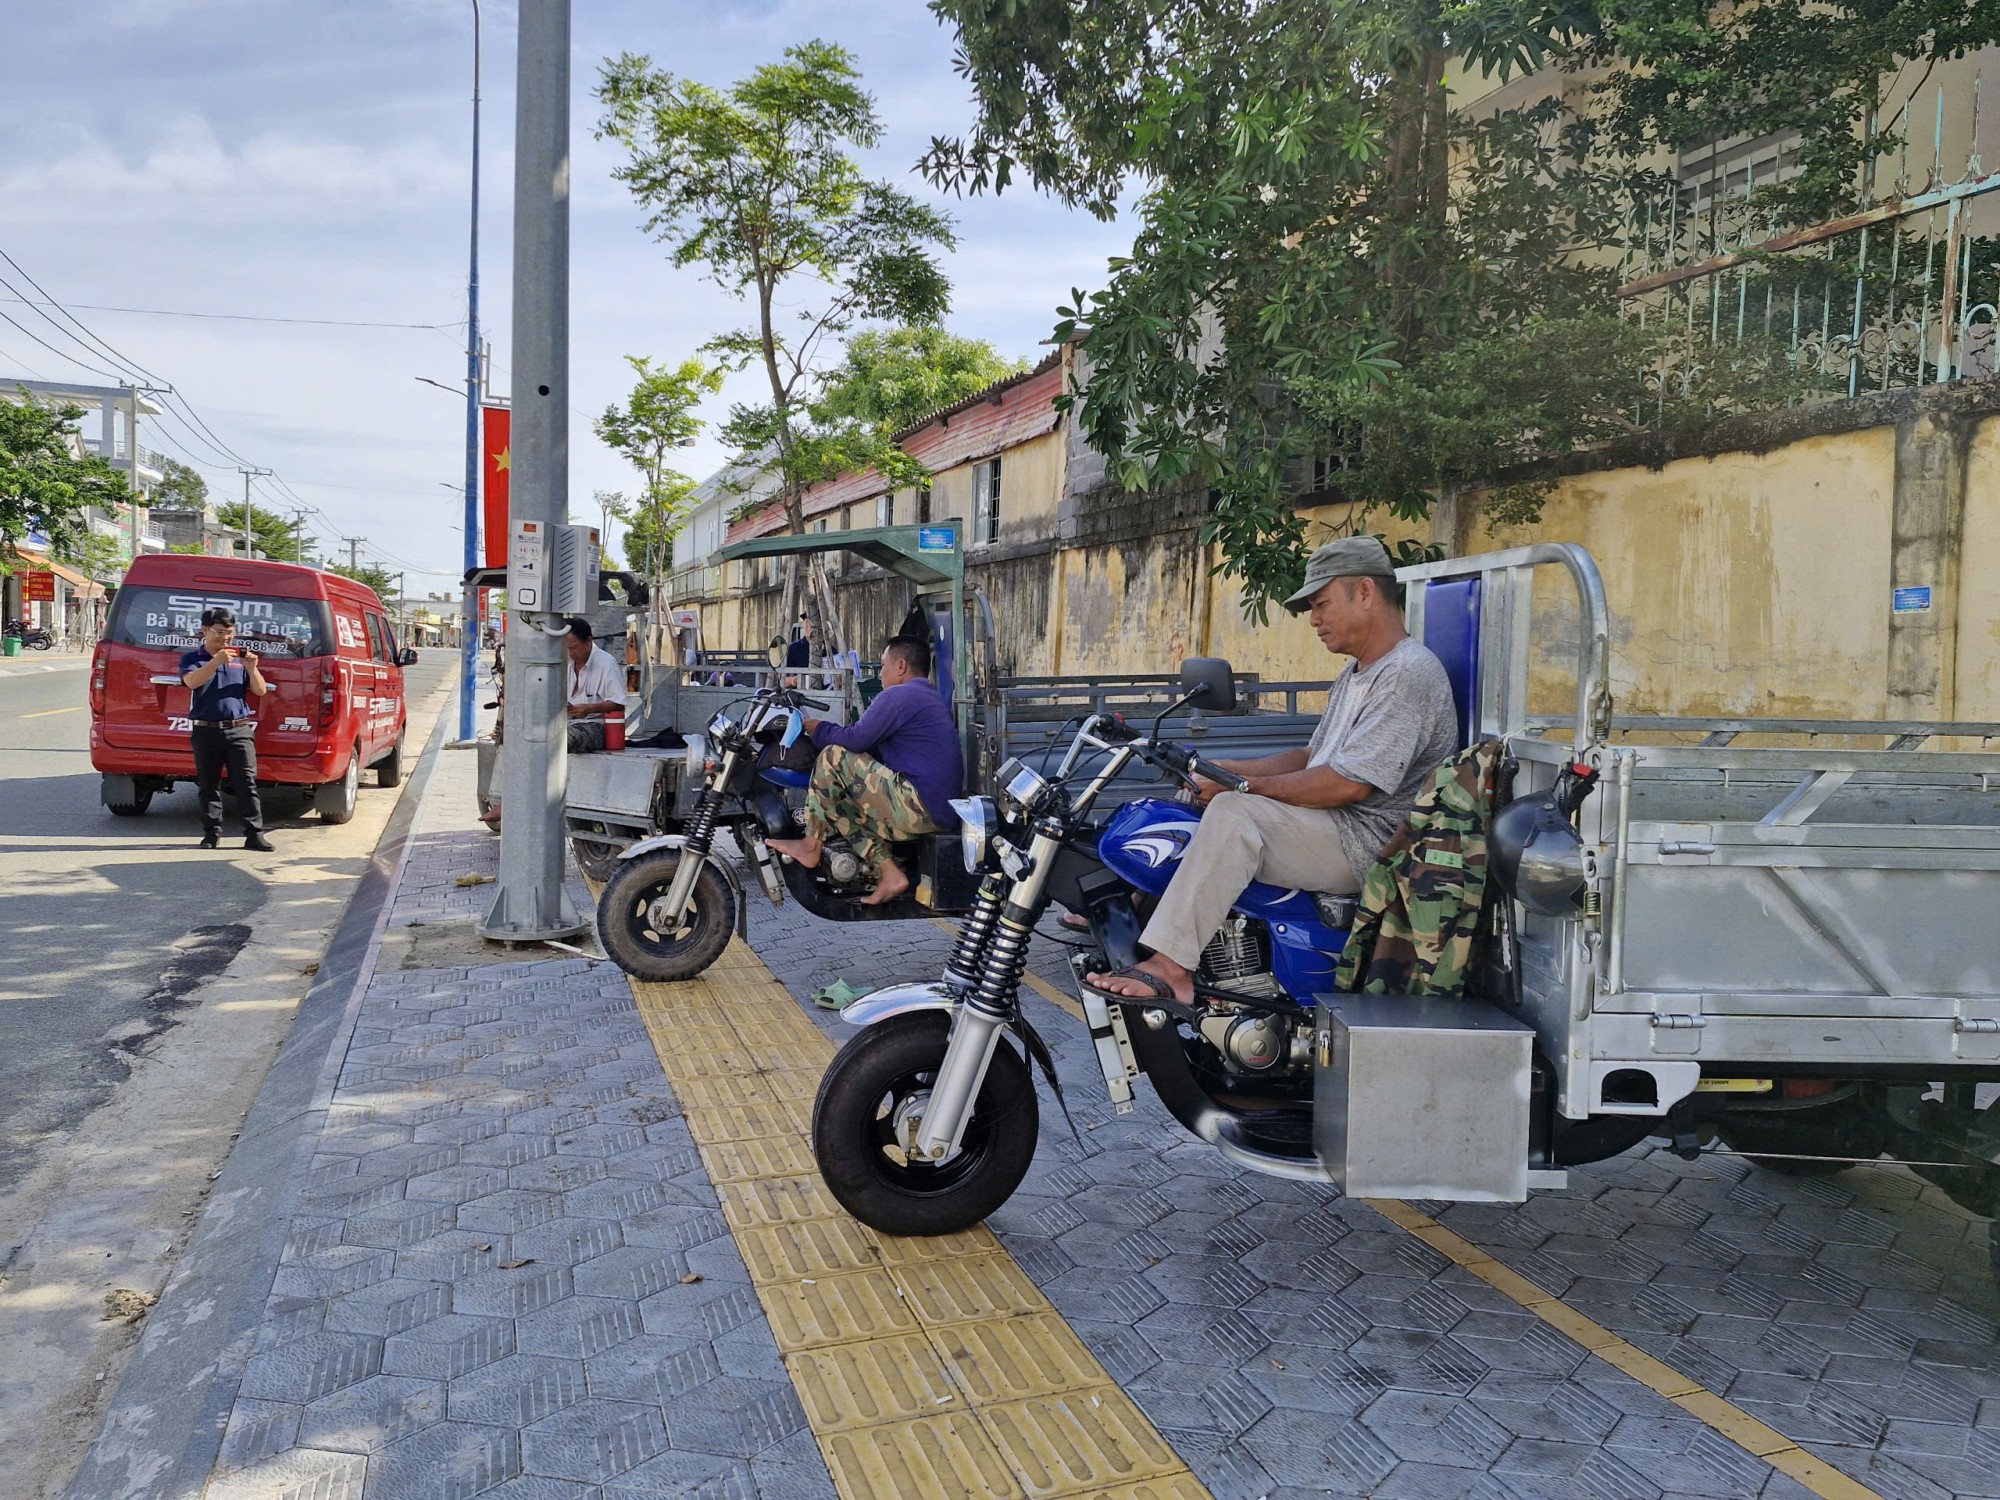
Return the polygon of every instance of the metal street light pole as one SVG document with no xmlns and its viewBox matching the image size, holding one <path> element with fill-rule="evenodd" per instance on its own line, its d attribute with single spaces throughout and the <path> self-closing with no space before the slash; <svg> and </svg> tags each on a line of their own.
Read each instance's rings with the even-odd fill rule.
<svg viewBox="0 0 2000 1500">
<path fill-rule="evenodd" d="M 567 522 L 567 474 L 571 0 L 519 0 L 518 22 L 513 269 L 513 394 L 510 532 L 521 522 L 536 521 L 545 535 Z M 511 591 L 506 675 L 507 733 L 500 764 L 504 810 L 498 890 L 478 931 L 492 940 L 525 942 L 570 936 L 588 928 L 565 893 L 562 806 L 566 774 L 566 677 L 561 628 L 539 609 L 521 610 L 518 591 Z"/>
<path fill-rule="evenodd" d="M 472 0 L 475 26 L 474 43 L 472 159 L 467 339 L 466 428 L 463 558 L 467 574 L 479 566 L 479 484 L 480 480 L 479 415 L 480 411 L 478 285 L 481 40 L 480 0 Z M 461 662 L 459 740 L 470 741 L 474 734 L 474 699 L 478 649 L 478 594 L 470 586 L 461 586 Z"/>
</svg>

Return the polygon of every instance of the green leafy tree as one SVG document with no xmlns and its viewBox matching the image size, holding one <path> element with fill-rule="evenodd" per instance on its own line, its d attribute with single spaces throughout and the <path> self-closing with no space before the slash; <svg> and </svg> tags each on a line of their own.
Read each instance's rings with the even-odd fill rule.
<svg viewBox="0 0 2000 1500">
<path fill-rule="evenodd" d="M 360 583 L 372 590 L 385 601 L 393 600 L 398 594 L 398 574 L 378 566 L 363 564 L 358 566 L 332 565 L 327 570 Z"/>
<path fill-rule="evenodd" d="M 150 501 L 153 508 L 201 510 L 207 506 L 209 492 L 206 480 L 196 469 L 178 460 L 163 456 L 160 465 L 161 479 L 152 489 Z"/>
<path fill-rule="evenodd" d="M 1296 501 L 1317 473 L 1339 496 L 1418 520 L 1440 493 L 1628 431 L 1641 405 L 1669 421 L 1756 404 L 1785 383 L 1769 359 L 1738 357 L 1661 403 L 1646 378 L 1670 353 L 1672 333 L 1621 319 L 1612 268 L 1630 241 L 1634 205 L 1665 185 L 1648 153 L 1711 133 L 1752 133 L 1794 122 L 1825 135 L 1792 210 L 1838 202 L 1824 185 L 1851 168 L 1889 47 L 1914 58 L 1950 54 L 1994 34 L 1985 9 L 1925 0 L 1791 0 L 1727 9 L 1697 0 L 1117 0 L 1080 12 L 1065 0 L 933 0 L 932 9 L 956 31 L 978 114 L 964 138 L 934 140 L 923 167 L 935 183 L 961 191 L 1000 191 L 1015 177 L 1104 216 L 1136 188 L 1136 241 L 1098 292 L 1074 292 L 1056 332 L 1079 340 L 1089 381 L 1074 399 L 1075 418 L 1127 490 L 1201 484 L 1213 500 L 1204 528 L 1256 614 L 1295 584 L 1309 538 Z M 1449 75 L 1595 67 L 1597 82 L 1560 79 L 1505 108 L 1454 109 Z M 1548 484 L 1528 481 L 1500 497 L 1512 517 L 1530 517 Z"/>
<path fill-rule="evenodd" d="M 73 446 L 82 409 L 73 405 L 44 405 L 23 389 L 14 397 L 0 397 L 0 566 L 19 557 L 18 546 L 35 529 L 47 536 L 56 558 L 75 561 L 86 547 L 89 530 L 85 512 L 89 506 L 116 507 L 127 499 L 127 481 L 120 471 L 94 452 L 78 456 Z"/>
<path fill-rule="evenodd" d="M 1027 368 L 1026 361 L 1004 359 L 987 341 L 963 337 L 935 325 L 862 330 L 848 341 L 840 364 L 828 371 L 813 404 L 814 419 L 827 424 L 854 422 L 885 434 L 892 434 Z"/>
<path fill-rule="evenodd" d="M 612 496 L 621 509 L 604 508 L 627 524 L 626 553 L 635 571 L 641 571 L 657 588 L 671 553 L 671 540 L 679 526 L 695 481 L 667 465 L 669 454 L 693 441 L 704 425 L 695 412 L 704 399 L 720 391 L 726 371 L 694 356 L 671 368 L 655 368 L 647 357 L 626 357 L 638 377 L 624 404 L 608 407 L 594 423 L 598 437 L 640 472 L 641 494 L 628 503 L 621 494 Z M 633 537 L 641 538 L 635 555 Z"/>
<path fill-rule="evenodd" d="M 824 351 L 864 324 L 935 324 L 948 307 L 949 287 L 936 253 L 954 244 L 950 218 L 891 184 L 866 178 L 852 153 L 878 146 L 882 133 L 873 98 L 864 90 L 850 52 L 816 39 L 796 46 L 723 91 L 664 72 L 644 56 L 624 55 L 604 65 L 596 95 L 605 108 L 597 133 L 626 147 L 627 160 L 616 174 L 648 214 L 646 229 L 664 244 L 675 267 L 701 266 L 718 286 L 750 303 L 755 321 L 712 342 L 709 350 L 737 367 L 757 366 L 765 376 L 770 399 L 737 407 L 723 433 L 751 468 L 776 472 L 791 530 L 803 530 L 802 494 L 848 454 L 811 433 L 808 408 L 819 387 Z"/>
<path fill-rule="evenodd" d="M 287 518 L 251 504 L 251 537 L 254 548 L 269 559 L 296 562 L 300 557 L 297 533 Z M 244 506 L 241 501 L 219 505 L 215 511 L 217 524 L 229 531 L 240 545 L 243 530 Z"/>
</svg>

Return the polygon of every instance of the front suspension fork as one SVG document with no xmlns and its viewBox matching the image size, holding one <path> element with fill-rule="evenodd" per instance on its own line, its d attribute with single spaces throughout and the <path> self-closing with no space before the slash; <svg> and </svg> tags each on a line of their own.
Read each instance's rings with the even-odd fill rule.
<svg viewBox="0 0 2000 1500">
<path fill-rule="evenodd" d="M 1034 917 L 1033 904 L 1020 904 L 1021 891 L 1016 890 L 1016 901 L 999 913 L 985 947 L 975 986 L 961 995 L 955 1010 L 948 1044 L 913 1142 L 904 1147 L 921 1160 L 940 1161 L 958 1149 L 1003 1029 L 1015 1018 L 1018 986 L 1026 968 Z"/>
<path fill-rule="evenodd" d="M 676 927 L 683 920 L 696 883 L 712 848 L 714 831 L 720 814 L 723 798 L 715 790 L 705 791 L 690 822 L 680 852 L 680 859 L 666 893 L 655 906 L 650 919 L 666 927 Z"/>
</svg>

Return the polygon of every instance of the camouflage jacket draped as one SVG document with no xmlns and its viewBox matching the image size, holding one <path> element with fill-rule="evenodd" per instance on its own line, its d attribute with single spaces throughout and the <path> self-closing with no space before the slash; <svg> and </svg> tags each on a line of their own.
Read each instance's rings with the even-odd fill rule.
<svg viewBox="0 0 2000 1500">
<path fill-rule="evenodd" d="M 1465 992 L 1486 886 L 1488 821 L 1492 813 L 1496 773 L 1504 752 L 1501 741 L 1487 740 L 1459 753 L 1439 767 L 1408 818 L 1378 857 L 1365 878 L 1358 911 L 1335 978 L 1336 990 L 1378 994 L 1457 995 Z"/>
</svg>

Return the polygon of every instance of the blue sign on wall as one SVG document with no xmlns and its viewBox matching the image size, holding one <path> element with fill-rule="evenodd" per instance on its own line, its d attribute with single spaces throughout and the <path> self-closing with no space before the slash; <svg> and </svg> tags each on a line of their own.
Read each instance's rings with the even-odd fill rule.
<svg viewBox="0 0 2000 1500">
<path fill-rule="evenodd" d="M 1932 590 L 1930 586 L 1895 587 L 1892 591 L 1892 612 L 1897 614 L 1930 612 L 1932 605 Z"/>
<path fill-rule="evenodd" d="M 919 551 L 951 551 L 956 547 L 955 528 L 949 527 L 920 527 L 919 532 Z"/>
</svg>

